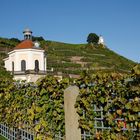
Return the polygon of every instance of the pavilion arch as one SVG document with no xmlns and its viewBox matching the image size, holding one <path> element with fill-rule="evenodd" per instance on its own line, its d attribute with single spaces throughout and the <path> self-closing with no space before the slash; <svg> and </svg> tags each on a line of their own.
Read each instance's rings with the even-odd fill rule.
<svg viewBox="0 0 140 140">
<path fill-rule="evenodd" d="M 35 60 L 35 72 L 38 72 L 39 70 L 39 61 L 37 60 Z"/>
<path fill-rule="evenodd" d="M 26 61 L 25 60 L 21 60 L 21 71 L 26 71 Z"/>
</svg>

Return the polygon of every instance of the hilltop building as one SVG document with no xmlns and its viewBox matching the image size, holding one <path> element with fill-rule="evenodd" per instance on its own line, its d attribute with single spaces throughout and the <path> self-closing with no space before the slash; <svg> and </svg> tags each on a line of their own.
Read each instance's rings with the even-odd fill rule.
<svg viewBox="0 0 140 140">
<path fill-rule="evenodd" d="M 13 75 L 15 80 L 25 80 L 28 82 L 34 82 L 39 78 L 46 75 L 46 57 L 45 52 L 40 46 L 39 42 L 33 42 L 32 39 L 32 31 L 29 29 L 25 29 L 23 32 L 24 36 L 24 40 L 15 47 L 12 51 L 8 53 L 8 57 L 4 59 L 5 65 L 6 70 L 11 72 Z"/>
<path fill-rule="evenodd" d="M 102 36 L 100 34 L 98 44 L 100 44 L 104 45 L 104 40 Z"/>
</svg>

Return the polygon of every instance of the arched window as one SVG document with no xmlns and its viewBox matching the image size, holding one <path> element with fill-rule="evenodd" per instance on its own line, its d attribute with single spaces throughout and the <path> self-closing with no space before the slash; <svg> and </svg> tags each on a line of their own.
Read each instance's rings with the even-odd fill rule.
<svg viewBox="0 0 140 140">
<path fill-rule="evenodd" d="M 14 74 L 14 62 L 12 60 L 12 74 Z"/>
<path fill-rule="evenodd" d="M 27 61 L 23 60 L 21 62 L 21 71 L 25 71 L 26 69 L 26 62 Z"/>
<path fill-rule="evenodd" d="M 35 72 L 38 72 L 39 70 L 39 61 L 37 60 L 35 60 Z"/>
</svg>

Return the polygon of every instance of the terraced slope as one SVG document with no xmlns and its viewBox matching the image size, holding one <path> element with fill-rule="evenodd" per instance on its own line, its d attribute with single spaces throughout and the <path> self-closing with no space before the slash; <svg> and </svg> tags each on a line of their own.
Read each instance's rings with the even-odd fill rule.
<svg viewBox="0 0 140 140">
<path fill-rule="evenodd" d="M 90 48 L 86 47 L 86 44 L 69 44 L 57 42 L 48 42 L 47 59 L 48 57 L 47 63 L 48 61 L 48 69 L 54 68 L 54 72 L 62 72 L 66 74 L 79 74 L 82 70 L 86 70 L 87 69 L 94 72 L 99 71 L 108 72 L 112 71 L 121 72 L 129 72 L 134 65 L 135 63 L 132 61 L 127 59 L 122 56 L 119 55 L 112 51 L 107 48 L 102 48 L 98 47 L 94 48 Z"/>
<path fill-rule="evenodd" d="M 52 41 L 47 41 L 44 40 L 40 41 L 42 47 L 46 50 L 47 58 L 47 65 L 48 73 L 54 74 L 63 73 L 64 75 L 75 74 L 80 74 L 82 70 L 87 70 L 87 69 L 92 72 L 98 72 L 96 71 L 107 72 L 119 72 L 123 73 L 125 72 L 129 72 L 131 69 L 135 64 L 134 62 L 122 56 L 121 56 L 107 48 L 102 48 L 97 46 L 95 47 L 89 47 L 88 48 L 86 44 L 71 44 L 58 42 Z M 7 52 L 13 49 L 20 41 L 17 39 L 12 39 L 0 38 L 0 73 L 5 69 L 1 68 L 3 67 L 3 58 L 6 57 Z M 53 68 L 53 72 L 51 72 L 52 67 Z"/>
</svg>

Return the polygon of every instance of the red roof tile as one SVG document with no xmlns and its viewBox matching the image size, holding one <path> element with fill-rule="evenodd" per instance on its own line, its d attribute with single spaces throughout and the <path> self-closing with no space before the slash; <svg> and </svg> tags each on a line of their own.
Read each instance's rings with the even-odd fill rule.
<svg viewBox="0 0 140 140">
<path fill-rule="evenodd" d="M 14 49 L 26 49 L 33 48 L 34 47 L 34 43 L 30 40 L 25 40 L 23 41 L 17 45 Z"/>
</svg>

